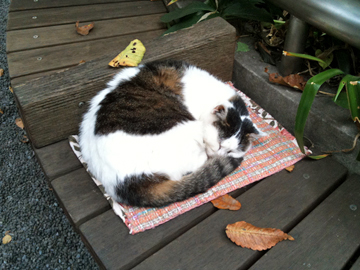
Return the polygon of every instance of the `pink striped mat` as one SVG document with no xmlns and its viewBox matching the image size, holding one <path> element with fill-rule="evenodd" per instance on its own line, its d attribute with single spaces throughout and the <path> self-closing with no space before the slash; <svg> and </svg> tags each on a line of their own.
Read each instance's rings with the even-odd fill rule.
<svg viewBox="0 0 360 270">
<path fill-rule="evenodd" d="M 168 221 L 176 217 L 181 214 L 223 195 L 273 174 L 293 164 L 302 159 L 305 155 L 301 153 L 294 137 L 286 130 L 269 114 L 239 90 L 238 93 L 243 99 L 248 107 L 251 119 L 262 131 L 269 135 L 254 142 L 254 146 L 245 157 L 239 168 L 230 175 L 226 177 L 219 183 L 205 193 L 196 196 L 182 202 L 172 204 L 166 207 L 158 208 L 144 208 L 132 207 L 120 204 L 112 200 L 105 192 L 100 182 L 93 178 L 94 182 L 98 185 L 112 206 L 116 214 L 122 219 L 129 229 L 131 234 L 135 234 L 155 227 Z M 77 141 L 78 137 L 74 135 L 69 138 L 70 144 L 73 150 L 81 162 L 83 163 L 79 146 Z"/>
</svg>

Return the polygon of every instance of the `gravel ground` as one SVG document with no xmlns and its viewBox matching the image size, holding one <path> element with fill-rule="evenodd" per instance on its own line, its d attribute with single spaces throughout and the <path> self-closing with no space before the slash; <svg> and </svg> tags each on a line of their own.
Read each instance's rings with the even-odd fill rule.
<svg viewBox="0 0 360 270">
<path fill-rule="evenodd" d="M 0 77 L 0 108 L 3 113 L 0 112 L 0 149 L 0 229 L 1 239 L 8 230 L 12 238 L 11 242 L 7 244 L 0 243 L 0 257 L 1 269 L 98 269 L 97 265 L 82 242 L 79 235 L 74 232 L 58 203 L 53 193 L 50 189 L 32 150 L 31 145 L 20 141 L 26 133 L 15 125 L 15 119 L 19 117 L 13 95 L 9 90 L 9 78 L 6 54 L 6 30 L 8 11 L 10 0 L 0 0 L 0 69 L 4 69 L 4 75 Z"/>
</svg>

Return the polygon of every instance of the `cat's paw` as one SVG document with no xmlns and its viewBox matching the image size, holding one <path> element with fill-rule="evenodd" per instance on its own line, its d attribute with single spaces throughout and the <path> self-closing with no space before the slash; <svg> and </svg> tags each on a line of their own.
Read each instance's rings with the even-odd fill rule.
<svg viewBox="0 0 360 270">
<path fill-rule="evenodd" d="M 216 143 L 218 144 L 213 144 L 205 143 L 206 147 L 205 148 L 206 154 L 210 157 L 212 157 L 219 154 L 218 152 L 220 148 L 220 144 Z"/>
</svg>

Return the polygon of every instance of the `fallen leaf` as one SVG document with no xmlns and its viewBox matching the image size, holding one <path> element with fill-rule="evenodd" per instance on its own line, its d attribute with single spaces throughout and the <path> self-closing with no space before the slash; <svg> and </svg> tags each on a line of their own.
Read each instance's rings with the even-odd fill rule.
<svg viewBox="0 0 360 270">
<path fill-rule="evenodd" d="M 216 199 L 211 201 L 211 202 L 216 208 L 220 209 L 239 210 L 241 207 L 241 203 L 229 195 L 228 194 L 224 194 L 226 195 L 219 197 Z"/>
<path fill-rule="evenodd" d="M 24 129 L 24 125 L 22 119 L 21 118 L 17 118 L 16 120 L 15 118 L 15 123 L 19 128 Z"/>
<path fill-rule="evenodd" d="M 239 246 L 259 251 L 268 249 L 274 246 L 279 242 L 283 240 L 293 240 L 295 239 L 291 236 L 278 229 L 272 228 L 260 228 L 252 225 L 244 221 L 240 221 L 233 224 L 227 225 L 226 229 L 226 233 L 229 239 Z"/>
<path fill-rule="evenodd" d="M 29 140 L 27 136 L 25 135 L 23 135 L 23 137 L 20 141 L 24 143 L 29 143 Z"/>
<path fill-rule="evenodd" d="M 250 51 L 250 49 L 248 45 L 242 42 L 237 42 L 237 47 L 236 52 L 246 52 Z"/>
<path fill-rule="evenodd" d="M 285 170 L 289 171 L 287 172 L 292 172 L 294 170 L 295 166 L 296 165 L 292 165 L 290 166 L 285 168 Z"/>
<path fill-rule="evenodd" d="M 87 61 L 84 60 L 81 60 L 79 63 L 79 65 L 83 64 Z"/>
<path fill-rule="evenodd" d="M 108 65 L 112 67 L 127 66 L 136 66 L 141 62 L 146 51 L 146 49 L 141 41 L 137 39 L 136 39 L 132 41 L 131 41 L 129 45 L 118 55 L 112 60 L 110 61 Z"/>
<path fill-rule="evenodd" d="M 0 77 L 3 76 L 4 72 L 4 70 L 2 69 L 0 69 Z"/>
<path fill-rule="evenodd" d="M 298 74 L 291 74 L 287 76 L 283 77 L 281 76 L 277 73 L 268 73 L 266 69 L 265 68 L 265 72 L 269 74 L 269 81 L 275 83 L 280 84 L 285 86 L 289 86 L 300 90 L 302 91 L 305 87 L 306 83 L 306 81 L 303 76 L 302 76 Z"/>
<path fill-rule="evenodd" d="M 77 21 L 75 27 L 76 25 L 76 30 L 78 34 L 83 35 L 88 35 L 90 30 L 94 27 L 94 23 L 91 23 L 87 25 L 81 26 L 79 26 L 79 21 Z"/>
<path fill-rule="evenodd" d="M 11 242 L 12 238 L 10 234 L 9 236 L 9 231 L 8 231 L 4 233 L 6 234 L 5 235 L 2 239 L 2 243 L 5 244 L 9 244 L 7 243 Z"/>
<path fill-rule="evenodd" d="M 13 89 L 10 85 L 9 88 L 9 89 L 11 93 L 13 93 Z"/>
<path fill-rule="evenodd" d="M 4 113 L 0 108 L 0 113 L 3 114 Z"/>
</svg>

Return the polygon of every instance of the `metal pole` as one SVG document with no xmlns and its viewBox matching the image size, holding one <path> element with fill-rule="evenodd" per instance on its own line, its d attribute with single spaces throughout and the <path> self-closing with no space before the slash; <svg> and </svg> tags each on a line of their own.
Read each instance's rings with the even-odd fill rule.
<svg viewBox="0 0 360 270">
<path fill-rule="evenodd" d="M 286 35 L 284 46 L 284 50 L 286 51 L 298 53 L 303 53 L 306 44 L 306 40 L 308 36 L 309 25 L 305 22 L 292 15 L 291 15 L 288 29 Z M 296 73 L 300 71 L 303 60 L 301 58 L 293 57 L 289 57 L 282 55 L 281 62 L 279 67 L 279 71 L 281 75 L 285 76 Z"/>
<path fill-rule="evenodd" d="M 267 0 L 287 11 L 298 18 L 339 39 L 351 45 L 360 49 L 360 0 Z"/>
</svg>

